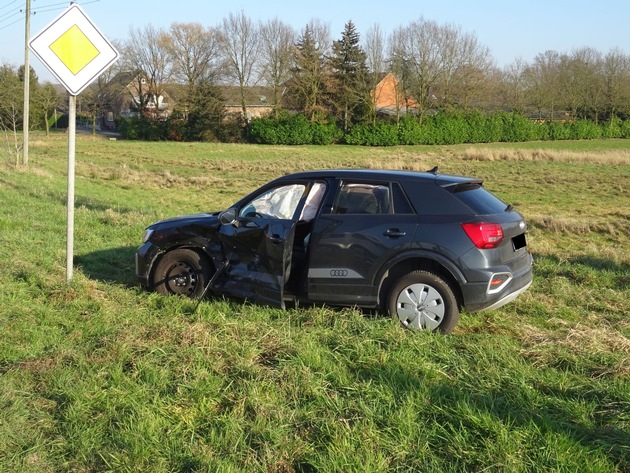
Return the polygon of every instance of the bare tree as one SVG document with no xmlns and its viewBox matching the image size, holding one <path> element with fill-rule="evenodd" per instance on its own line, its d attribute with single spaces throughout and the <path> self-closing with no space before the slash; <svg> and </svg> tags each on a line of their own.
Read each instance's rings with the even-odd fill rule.
<svg viewBox="0 0 630 473">
<path fill-rule="evenodd" d="M 316 18 L 310 20 L 307 27 L 310 29 L 315 45 L 323 56 L 330 56 L 332 45 L 332 36 L 330 26 L 330 24 L 322 22 L 321 20 Z"/>
<path fill-rule="evenodd" d="M 376 116 L 376 104 L 379 98 L 377 94 L 376 86 L 381 79 L 385 70 L 386 65 L 385 60 L 385 45 L 386 39 L 384 34 L 377 23 L 367 30 L 363 44 L 363 48 L 366 55 L 366 63 L 369 73 L 369 82 L 370 88 L 373 92 L 371 107 L 371 120 L 375 124 Z"/>
<path fill-rule="evenodd" d="M 223 19 L 221 30 L 221 43 L 227 70 L 232 79 L 236 81 L 239 87 L 243 119 L 247 121 L 247 111 L 245 95 L 246 87 L 257 82 L 258 77 L 254 77 L 256 69 L 260 56 L 260 26 L 251 21 L 242 10 L 239 14 L 230 13 L 228 17 Z"/>
<path fill-rule="evenodd" d="M 394 31 L 389 37 L 388 43 L 389 47 L 388 61 L 392 72 L 396 77 L 395 87 L 396 119 L 399 120 L 402 110 L 402 103 L 405 108 L 404 112 L 407 113 L 410 105 L 413 101 L 410 89 L 412 82 L 411 78 L 412 74 L 407 55 L 404 40 L 407 33 L 405 28 L 401 27 Z"/>
<path fill-rule="evenodd" d="M 35 101 L 38 111 L 42 114 L 47 137 L 49 134 L 49 121 L 50 113 L 52 113 L 60 102 L 61 94 L 51 83 L 47 82 L 36 89 L 35 94 Z"/>
<path fill-rule="evenodd" d="M 582 48 L 573 51 L 571 54 L 562 55 L 560 63 L 560 81 L 561 85 L 560 90 L 564 105 L 570 109 L 572 118 L 585 117 L 590 106 L 596 99 L 597 89 L 601 90 L 597 83 L 598 79 L 597 68 L 600 54 L 592 48 Z"/>
<path fill-rule="evenodd" d="M 528 83 L 529 95 L 532 104 L 538 111 L 540 117 L 547 116 L 553 120 L 560 103 L 561 84 L 560 83 L 560 74 L 562 58 L 558 52 L 549 50 L 544 53 L 539 54 L 535 57 L 533 63 L 524 71 L 525 77 Z M 548 110 L 548 114 L 543 112 Z"/>
<path fill-rule="evenodd" d="M 619 48 L 614 48 L 607 53 L 603 59 L 602 71 L 603 79 L 603 86 L 606 103 L 606 108 L 612 117 L 616 117 L 619 112 L 628 113 L 630 104 L 630 56 L 624 53 Z"/>
<path fill-rule="evenodd" d="M 418 112 L 420 120 L 437 99 L 434 94 L 437 90 L 443 71 L 443 59 L 440 47 L 440 38 L 441 30 L 439 25 L 435 22 L 420 18 L 407 26 L 398 28 L 390 40 L 391 61 L 394 71 L 401 81 L 406 92 L 410 94 L 418 106 Z"/>
<path fill-rule="evenodd" d="M 3 134 L 3 147 L 5 152 L 11 159 L 15 159 L 14 165 L 18 166 L 23 144 L 18 132 L 22 126 L 23 114 L 23 91 L 22 84 L 15 70 L 11 66 L 3 65 L 0 68 L 0 130 Z"/>
<path fill-rule="evenodd" d="M 283 93 L 284 83 L 291 77 L 291 70 L 295 46 L 295 38 L 296 34 L 293 28 L 276 17 L 263 24 L 261 28 L 263 71 L 263 76 L 266 81 L 273 89 L 272 105 L 275 113 L 277 113 L 281 105 L 281 97 Z"/>
<path fill-rule="evenodd" d="M 517 58 L 514 62 L 503 68 L 501 76 L 502 80 L 502 102 L 513 110 L 519 113 L 524 113 L 530 103 L 528 86 L 528 82 L 526 78 L 527 64 L 522 58 Z"/>
<path fill-rule="evenodd" d="M 164 91 L 164 85 L 171 79 L 173 60 L 168 44 L 169 40 L 168 35 L 163 30 L 159 30 L 148 24 L 143 29 L 137 28 L 130 28 L 129 38 L 122 49 L 124 68 L 128 71 L 136 73 L 134 81 L 135 94 L 133 98 L 136 106 L 141 114 L 152 113 L 158 109 L 160 98 Z"/>
<path fill-rule="evenodd" d="M 374 24 L 366 32 L 363 43 L 363 49 L 366 54 L 366 64 L 371 72 L 377 74 L 377 75 L 385 72 L 385 47 L 386 37 L 378 24 Z"/>
<path fill-rule="evenodd" d="M 592 48 L 585 47 L 575 50 L 572 55 L 574 66 L 574 71 L 576 84 L 581 100 L 581 113 L 583 118 L 593 118 L 596 123 L 599 121 L 599 115 L 603 110 L 605 99 L 603 83 L 603 58 L 600 52 Z"/>
<path fill-rule="evenodd" d="M 198 23 L 180 23 L 176 22 L 171 24 L 167 37 L 166 45 L 173 61 L 173 69 L 172 78 L 178 82 L 190 85 L 209 80 L 213 82 L 217 78 L 219 67 L 219 56 L 220 48 L 218 32 L 212 28 L 206 28 Z"/>
<path fill-rule="evenodd" d="M 455 103 L 465 109 L 470 107 L 474 101 L 478 103 L 487 96 L 490 82 L 489 77 L 494 69 L 494 61 L 488 48 L 480 44 L 476 35 L 469 33 L 464 33 L 457 27 L 445 27 L 444 32 L 443 54 L 444 60 L 444 81 L 445 88 L 443 92 L 447 106 Z"/>
</svg>

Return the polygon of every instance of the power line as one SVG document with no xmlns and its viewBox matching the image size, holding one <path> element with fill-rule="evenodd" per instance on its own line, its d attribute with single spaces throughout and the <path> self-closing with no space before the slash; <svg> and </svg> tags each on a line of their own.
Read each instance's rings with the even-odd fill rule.
<svg viewBox="0 0 630 473">
<path fill-rule="evenodd" d="M 65 9 L 68 4 L 67 0 L 66 2 L 62 2 L 58 3 L 43 5 L 39 6 L 36 11 L 33 12 L 33 14 Z M 91 1 L 80 3 L 81 6 L 88 4 L 95 3 L 101 0 L 91 0 Z"/>
<path fill-rule="evenodd" d="M 0 15 L 0 24 L 9 21 L 11 22 L 4 25 L 0 26 L 0 31 L 6 29 L 19 22 L 24 18 L 24 11 L 19 7 L 15 7 L 14 9 Z M 65 1 L 66 2 L 53 3 L 44 5 L 40 5 L 36 11 L 32 11 L 31 14 L 34 15 L 38 13 L 42 13 L 52 11 L 65 9 L 69 2 Z M 20 0 L 14 0 L 0 8 L 1 10 Z M 97 2 L 101 0 L 92 0 L 90 1 L 84 2 L 80 5 L 85 5 Z M 21 15 L 16 21 L 11 19 L 17 15 Z"/>
<path fill-rule="evenodd" d="M 0 16 L 0 22 L 3 21 L 4 21 L 16 15 L 17 14 L 22 13 L 22 10 L 18 8 L 1 15 Z"/>
<path fill-rule="evenodd" d="M 21 15 L 20 16 L 17 20 L 14 20 L 9 23 L 2 26 L 0 26 L 0 30 L 1 30 L 5 29 L 14 24 L 21 21 L 24 17 L 23 13 L 22 15 L 21 13 L 23 12 L 19 12 L 17 13 Z M 2 23 L 10 20 L 8 19 L 10 18 L 6 18 L 2 20 L 0 20 L 0 23 Z M 16 15 L 11 15 L 14 16 Z"/>
<path fill-rule="evenodd" d="M 0 31 L 5 29 L 9 27 L 14 24 L 18 23 L 18 22 L 22 21 L 23 18 L 21 17 L 11 23 L 8 24 L 4 26 L 0 27 Z"/>
<path fill-rule="evenodd" d="M 2 10 L 6 8 L 14 3 L 15 3 L 19 0 L 14 0 L 5 5 L 0 7 L 0 10 Z"/>
<path fill-rule="evenodd" d="M 40 11 L 44 8 L 52 7 L 62 5 L 68 6 L 68 2 L 66 1 L 64 2 L 60 2 L 51 4 L 41 5 L 37 8 L 39 12 Z"/>
<path fill-rule="evenodd" d="M 51 11 L 61 10 L 67 8 L 65 7 L 51 7 L 53 8 L 39 9 L 38 10 L 33 12 L 33 14 L 41 13 Z M 64 5 L 68 3 L 66 2 L 64 2 Z"/>
</svg>

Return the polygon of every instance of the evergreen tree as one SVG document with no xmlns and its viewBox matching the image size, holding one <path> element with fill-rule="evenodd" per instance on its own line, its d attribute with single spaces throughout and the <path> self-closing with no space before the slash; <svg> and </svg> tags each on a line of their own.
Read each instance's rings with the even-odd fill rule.
<svg viewBox="0 0 630 473">
<path fill-rule="evenodd" d="M 325 59 L 317 42 L 311 28 L 307 25 L 296 44 L 295 65 L 293 69 L 293 78 L 289 87 L 289 95 L 296 108 L 301 109 L 311 121 L 315 120 L 318 112 L 323 110 L 326 88 Z"/>
<path fill-rule="evenodd" d="M 208 80 L 203 80 L 189 88 L 187 101 L 190 105 L 190 109 L 187 112 L 187 119 L 185 123 L 185 134 L 184 138 L 188 141 L 214 141 L 219 139 L 221 134 L 221 125 L 225 114 L 224 101 L 220 91 L 218 87 Z"/>
<path fill-rule="evenodd" d="M 341 39 L 333 42 L 332 56 L 328 59 L 332 70 L 334 103 L 345 132 L 351 123 L 363 120 L 369 114 L 370 94 L 368 79 L 368 69 L 366 63 L 366 55 L 360 45 L 360 36 L 351 20 L 345 26 Z"/>
</svg>

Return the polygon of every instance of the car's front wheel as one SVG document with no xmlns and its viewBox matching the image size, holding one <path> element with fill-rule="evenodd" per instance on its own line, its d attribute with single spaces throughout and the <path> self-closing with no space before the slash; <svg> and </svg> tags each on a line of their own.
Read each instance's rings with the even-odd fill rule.
<svg viewBox="0 0 630 473">
<path fill-rule="evenodd" d="M 207 259 L 195 251 L 188 249 L 175 249 L 165 254 L 159 261 L 152 276 L 152 285 L 153 289 L 162 294 L 169 295 L 177 295 L 186 296 L 192 298 L 198 298 L 202 296 L 210 274 L 210 268 Z"/>
<path fill-rule="evenodd" d="M 459 309 L 453 291 L 447 282 L 437 275 L 430 272 L 418 270 L 406 274 L 397 281 L 390 292 L 388 300 L 389 313 L 398 318 L 403 326 L 412 329 L 421 330 L 438 331 L 444 334 L 448 334 L 453 330 L 459 319 Z"/>
</svg>

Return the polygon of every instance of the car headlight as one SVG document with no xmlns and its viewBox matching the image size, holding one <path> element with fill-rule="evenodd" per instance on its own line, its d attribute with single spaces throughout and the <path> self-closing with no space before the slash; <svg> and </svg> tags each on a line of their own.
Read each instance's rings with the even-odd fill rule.
<svg viewBox="0 0 630 473">
<path fill-rule="evenodd" d="M 144 230 L 143 239 L 142 237 L 142 242 L 145 243 L 150 239 L 154 231 L 153 229 L 148 228 Z"/>
</svg>

